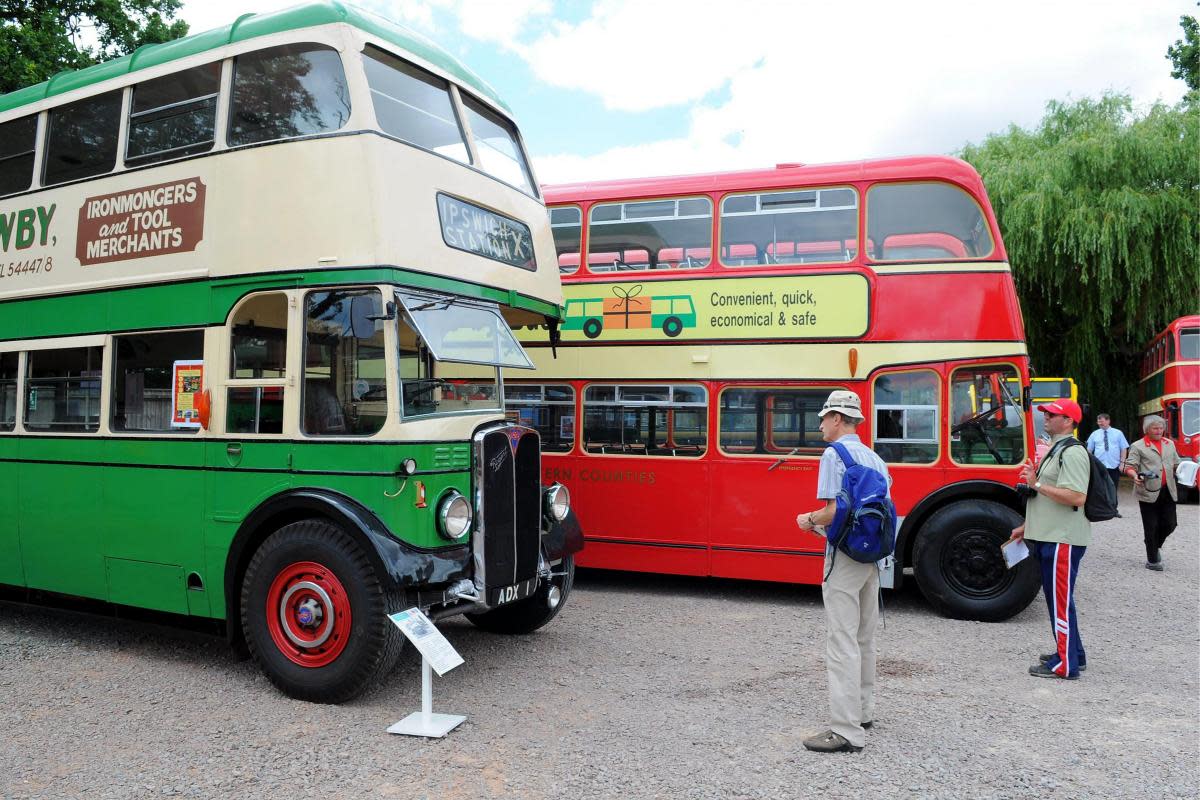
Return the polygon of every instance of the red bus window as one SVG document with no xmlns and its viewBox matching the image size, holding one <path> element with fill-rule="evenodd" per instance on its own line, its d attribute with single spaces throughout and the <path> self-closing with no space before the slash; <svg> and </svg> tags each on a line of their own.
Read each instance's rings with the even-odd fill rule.
<svg viewBox="0 0 1200 800">
<path fill-rule="evenodd" d="M 579 269 L 580 261 L 582 226 L 582 218 L 580 208 L 572 206 L 549 208 L 550 222 L 561 274 L 572 274 Z"/>
<path fill-rule="evenodd" d="M 566 384 L 549 385 L 506 383 L 504 389 L 506 411 L 513 415 L 513 420 L 539 431 L 543 452 L 567 453 L 573 448 L 575 427 L 575 396 L 573 387 Z"/>
<path fill-rule="evenodd" d="M 915 261 L 920 260 L 956 260 L 986 258 L 994 251 L 994 244 L 988 224 L 980 207 L 968 193 L 946 182 L 875 184 L 867 192 L 867 235 L 872 246 L 882 243 L 882 251 L 875 256 L 879 260 Z"/>
<path fill-rule="evenodd" d="M 1025 457 L 1025 448 L 1023 418 L 1018 401 L 1008 387 L 1018 377 L 1016 369 L 1007 365 L 975 366 L 954 370 L 951 381 L 950 438 L 951 456 L 957 463 L 987 465 L 1021 464 Z"/>
<path fill-rule="evenodd" d="M 720 449 L 729 454 L 788 454 L 797 447 L 802 455 L 819 456 L 825 447 L 819 428 L 818 414 L 832 388 L 799 389 L 780 388 L 728 388 L 721 393 L 719 415 Z"/>
<path fill-rule="evenodd" d="M 583 444 L 585 452 L 596 454 L 611 454 L 692 457 L 703 455 L 707 448 L 707 393 L 703 387 L 694 385 L 633 385 L 595 385 L 587 387 L 584 394 Z"/>
<path fill-rule="evenodd" d="M 730 195 L 723 198 L 721 206 L 721 263 L 727 266 L 763 266 L 777 264 L 836 263 L 852 260 L 857 252 L 858 202 L 855 190 L 843 187 Z"/>
<path fill-rule="evenodd" d="M 939 450 L 940 388 L 937 373 L 924 371 L 883 374 L 876 378 L 874 385 L 873 404 L 875 414 L 874 449 L 887 463 L 931 463 L 937 460 Z"/>
<path fill-rule="evenodd" d="M 593 272 L 637 271 L 663 269 L 695 269 L 707 266 L 711 260 L 712 218 L 711 200 L 701 197 L 598 204 L 589 211 L 588 246 L 588 269 Z"/>
<path fill-rule="evenodd" d="M 1185 328 L 1180 330 L 1179 337 L 1180 341 L 1179 354 L 1179 359 L 1185 361 L 1196 360 L 1200 360 L 1200 328 Z"/>
</svg>

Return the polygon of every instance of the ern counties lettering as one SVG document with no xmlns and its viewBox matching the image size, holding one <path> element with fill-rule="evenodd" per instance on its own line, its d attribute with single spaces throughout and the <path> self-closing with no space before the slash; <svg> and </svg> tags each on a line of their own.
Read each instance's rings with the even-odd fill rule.
<svg viewBox="0 0 1200 800">
<path fill-rule="evenodd" d="M 712 292 L 710 302 L 713 309 L 730 309 L 730 313 L 716 313 L 711 316 L 710 325 L 715 328 L 772 327 L 803 327 L 816 325 L 819 319 L 814 309 L 816 302 L 812 289 L 779 293 L 778 303 L 784 310 L 777 310 L 776 292 L 728 294 Z"/>
<path fill-rule="evenodd" d="M 656 483 L 656 477 L 654 471 L 643 471 L 600 468 L 581 468 L 577 470 L 570 468 L 546 467 L 544 471 L 544 479 L 548 482 L 564 482 L 576 479 L 580 482 L 632 483 L 652 485 Z"/>
<path fill-rule="evenodd" d="M 76 255 L 82 265 L 192 251 L 203 237 L 205 187 L 198 177 L 139 188 L 120 193 L 88 198 L 80 209 Z"/>
</svg>

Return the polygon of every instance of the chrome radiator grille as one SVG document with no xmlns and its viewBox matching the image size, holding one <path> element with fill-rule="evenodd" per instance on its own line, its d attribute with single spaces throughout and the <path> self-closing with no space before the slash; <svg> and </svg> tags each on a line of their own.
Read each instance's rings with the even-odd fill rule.
<svg viewBox="0 0 1200 800">
<path fill-rule="evenodd" d="M 474 546 L 477 588 L 482 589 L 489 605 L 494 604 L 493 591 L 536 578 L 541 533 L 540 444 L 536 430 L 520 426 L 504 425 L 483 430 L 476 434 L 474 442 L 477 527 Z"/>
</svg>

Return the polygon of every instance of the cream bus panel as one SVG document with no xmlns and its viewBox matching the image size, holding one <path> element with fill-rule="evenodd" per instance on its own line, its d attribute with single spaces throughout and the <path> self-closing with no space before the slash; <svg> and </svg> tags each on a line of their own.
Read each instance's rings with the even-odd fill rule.
<svg viewBox="0 0 1200 800">
<path fill-rule="evenodd" d="M 507 380 L 536 381 L 579 379 L 602 381 L 615 380 L 836 380 L 863 379 L 876 369 L 890 365 L 976 358 L 1010 358 L 1027 355 L 1024 343 L 1004 342 L 890 343 L 850 342 L 843 345 L 826 343 L 738 345 L 702 344 L 567 347 L 558 349 L 557 358 L 553 357 L 549 347 L 528 347 L 527 351 L 538 368 L 534 371 L 505 371 Z M 855 369 L 851 371 L 851 350 L 855 351 Z"/>
<path fill-rule="evenodd" d="M 111 286 L 300 269 L 387 265 L 493 286 L 560 304 L 561 294 L 547 216 L 540 202 L 486 176 L 415 148 L 371 133 L 297 140 L 196 158 L 0 200 L 0 298 L 80 291 Z M 440 191 L 517 221 L 531 228 L 538 270 L 530 271 L 448 246 L 443 240 L 436 200 Z"/>
</svg>

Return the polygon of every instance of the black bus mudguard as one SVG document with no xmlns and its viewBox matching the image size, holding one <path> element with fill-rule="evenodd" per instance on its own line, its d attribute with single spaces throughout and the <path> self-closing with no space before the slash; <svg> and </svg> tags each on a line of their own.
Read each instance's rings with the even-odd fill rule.
<svg viewBox="0 0 1200 800">
<path fill-rule="evenodd" d="M 289 523 L 303 519 L 324 518 L 340 526 L 360 543 L 378 574 L 387 576 L 392 581 L 392 589 L 407 590 L 434 584 L 449 583 L 467 576 L 472 562 L 470 544 L 432 550 L 408 545 L 395 538 L 374 513 L 356 501 L 342 494 L 325 489 L 305 488 L 282 492 L 261 503 L 242 523 L 231 544 L 226 563 L 224 581 L 227 636 L 235 647 L 240 649 L 240 581 L 253 554 L 270 534 Z"/>
<path fill-rule="evenodd" d="M 572 509 L 562 521 L 553 523 L 542 535 L 542 547 L 545 558 L 552 563 L 558 561 L 567 555 L 573 554 L 583 549 L 584 543 L 584 536 L 580 525 Z"/>
<path fill-rule="evenodd" d="M 916 534 L 929 516 L 935 511 L 952 501 L 965 499 L 992 500 L 1009 507 L 1023 515 L 1024 509 L 1020 499 L 1013 487 L 997 481 L 974 479 L 954 483 L 943 487 L 922 499 L 904 519 L 897 537 L 895 552 L 897 556 L 894 588 L 899 588 L 902 583 L 904 568 L 911 566 L 911 557 Z"/>
</svg>

